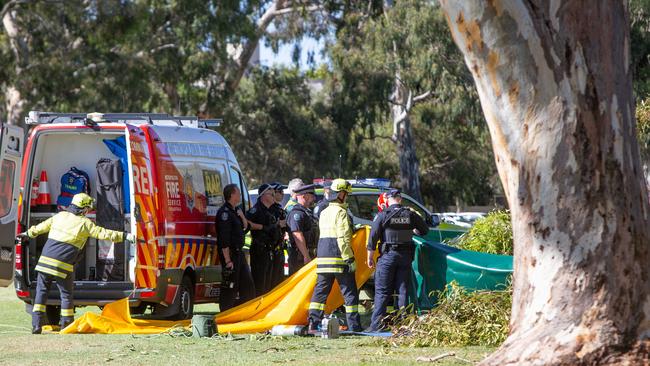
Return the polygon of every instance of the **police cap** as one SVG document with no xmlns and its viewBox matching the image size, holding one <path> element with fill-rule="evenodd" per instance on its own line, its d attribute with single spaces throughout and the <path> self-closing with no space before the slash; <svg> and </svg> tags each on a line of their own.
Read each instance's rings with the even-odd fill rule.
<svg viewBox="0 0 650 366">
<path fill-rule="evenodd" d="M 309 194 L 307 193 L 315 194 L 315 185 L 313 184 L 307 184 L 309 185 L 304 185 L 297 188 L 296 188 L 294 192 L 299 195 Z"/>
<path fill-rule="evenodd" d="M 266 192 L 274 189 L 273 186 L 265 183 L 261 185 L 260 185 L 258 189 L 258 195 L 261 196 Z"/>
<path fill-rule="evenodd" d="M 401 191 L 398 189 L 391 189 L 387 192 L 386 196 L 389 197 L 396 197 L 401 196 Z"/>
<path fill-rule="evenodd" d="M 283 191 L 288 187 L 278 182 L 275 182 L 270 184 L 275 191 Z"/>
</svg>

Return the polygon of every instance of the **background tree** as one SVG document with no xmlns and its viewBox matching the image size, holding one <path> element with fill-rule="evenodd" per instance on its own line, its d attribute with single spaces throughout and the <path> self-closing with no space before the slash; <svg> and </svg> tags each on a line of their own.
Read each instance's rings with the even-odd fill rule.
<svg viewBox="0 0 650 366">
<path fill-rule="evenodd" d="M 367 9 L 349 9 L 343 23 L 337 28 L 335 42 L 330 48 L 333 69 L 330 81 L 332 91 L 331 118 L 340 128 L 352 131 L 347 145 L 343 144 L 348 163 L 347 172 L 352 175 L 398 177 L 402 188 L 410 194 L 441 209 L 451 204 L 464 201 L 486 203 L 496 187 L 491 187 L 489 177 L 495 175 L 494 163 L 489 154 L 489 142 L 472 79 L 451 39 L 444 17 L 438 6 L 431 2 L 409 0 Z"/>
<path fill-rule="evenodd" d="M 287 182 L 298 175 L 307 180 L 325 175 L 330 176 L 334 173 L 333 168 L 338 165 L 338 161 L 331 161 L 336 154 L 333 150 L 336 131 L 332 123 L 320 119 L 313 111 L 311 93 L 305 80 L 296 69 L 279 69 L 255 68 L 242 82 L 224 116 L 225 122 L 221 131 L 235 148 L 239 161 L 245 172 L 255 172 L 249 176 L 251 186 L 274 181 Z"/>
<path fill-rule="evenodd" d="M 620 364 L 626 361 L 636 364 L 648 364 L 650 349 L 647 339 L 650 330 L 650 273 L 647 264 L 650 260 L 650 230 L 648 198 L 642 174 L 635 131 L 630 50 L 629 16 L 626 2 L 560 1 L 536 5 L 522 0 L 487 2 L 444 0 L 442 4 L 455 40 L 474 78 L 492 137 L 497 165 L 512 212 L 515 249 L 513 300 L 510 335 L 501 348 L 485 360 L 483 364 Z"/>
</svg>

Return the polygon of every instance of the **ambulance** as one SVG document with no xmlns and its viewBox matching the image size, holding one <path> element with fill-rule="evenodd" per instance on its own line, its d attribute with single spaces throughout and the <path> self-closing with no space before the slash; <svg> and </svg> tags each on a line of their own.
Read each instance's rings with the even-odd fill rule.
<svg viewBox="0 0 650 366">
<path fill-rule="evenodd" d="M 129 298 L 132 313 L 137 314 L 151 308 L 154 317 L 184 319 L 192 316 L 194 304 L 218 302 L 222 275 L 217 252 L 214 221 L 217 210 L 224 202 L 222 191 L 226 184 L 233 183 L 241 187 L 243 208 L 250 208 L 245 180 L 234 153 L 224 138 L 214 130 L 220 121 L 159 114 L 138 113 L 134 114 L 71 114 L 31 111 L 26 118 L 26 124 L 32 128 L 26 140 L 21 128 L 4 124 L 1 137 L 0 258 L 0 285 L 8 286 L 13 280 L 17 296 L 27 304 L 27 311 L 31 311 L 36 287 L 35 266 L 47 237 L 14 240 L 16 234 L 54 215 L 61 207 L 55 204 L 64 184 L 61 179 L 72 167 L 88 174 L 91 197 L 104 196 L 111 188 L 100 182 L 99 161 L 121 161 L 123 207 L 105 207 L 100 199 L 95 213 L 88 216 L 102 226 L 99 217 L 112 216 L 113 229 L 136 233 L 137 242 L 129 246 L 89 239 L 75 269 L 74 306 L 100 306 L 122 298 Z M 46 313 L 51 324 L 58 323 L 59 297 L 54 285 L 48 299 Z M 112 263 L 111 275 L 105 276 L 107 261 Z M 48 176 L 47 182 L 39 181 Z"/>
</svg>

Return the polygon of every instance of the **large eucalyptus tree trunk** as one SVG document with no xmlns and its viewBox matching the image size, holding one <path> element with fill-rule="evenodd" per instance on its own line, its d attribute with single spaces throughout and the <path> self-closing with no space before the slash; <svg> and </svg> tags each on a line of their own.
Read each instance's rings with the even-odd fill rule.
<svg viewBox="0 0 650 366">
<path fill-rule="evenodd" d="M 485 360 L 483 364 L 619 364 L 627 360 L 634 364 L 649 364 L 650 308 L 650 225 L 647 194 L 636 140 L 630 64 L 630 45 L 627 5 L 621 1 L 566 0 L 546 1 L 504 0 L 499 1 L 441 0 L 453 35 L 474 78 L 490 131 L 497 165 L 512 212 L 515 244 L 514 292 L 510 336 L 498 351 Z"/>
</svg>

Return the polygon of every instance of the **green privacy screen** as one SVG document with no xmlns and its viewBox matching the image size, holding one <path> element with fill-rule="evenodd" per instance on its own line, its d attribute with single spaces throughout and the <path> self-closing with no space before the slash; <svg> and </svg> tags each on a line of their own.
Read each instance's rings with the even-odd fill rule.
<svg viewBox="0 0 650 366">
<path fill-rule="evenodd" d="M 455 281 L 461 286 L 471 290 L 489 290 L 504 289 L 512 273 L 513 260 L 512 256 L 490 254 L 471 251 L 467 251 L 441 244 L 439 238 L 439 232 L 433 231 L 424 237 L 413 237 L 416 244 L 415 260 L 413 262 L 413 269 L 410 296 L 417 308 L 421 310 L 431 309 L 436 303 L 435 292 L 443 290 L 446 284 Z"/>
</svg>

